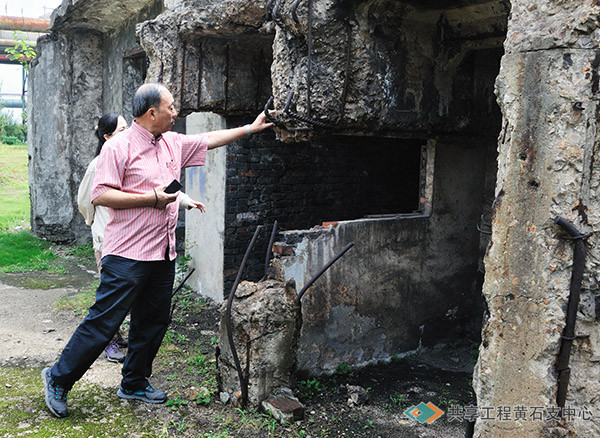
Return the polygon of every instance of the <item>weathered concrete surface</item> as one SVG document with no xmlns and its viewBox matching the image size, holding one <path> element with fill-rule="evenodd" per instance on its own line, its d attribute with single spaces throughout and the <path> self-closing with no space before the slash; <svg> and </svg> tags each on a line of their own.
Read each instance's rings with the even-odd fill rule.
<svg viewBox="0 0 600 438">
<path fill-rule="evenodd" d="M 327 132 L 365 135 L 436 132 L 444 133 L 475 132 L 489 125 L 495 105 L 490 97 L 490 84 L 498 71 L 492 60 L 500 58 L 500 49 L 505 35 L 508 7 L 506 1 L 430 3 L 426 6 L 393 1 L 377 0 L 356 3 L 336 0 L 313 2 L 311 34 L 311 74 L 308 78 L 308 2 L 301 2 L 297 10 L 298 24 L 292 17 L 293 1 L 279 1 L 274 22 L 265 20 L 265 5 L 236 0 L 209 2 L 197 0 L 187 2 L 176 12 L 168 12 L 138 26 L 138 36 L 151 61 L 147 77 L 165 83 L 172 91 L 184 114 L 193 111 L 211 111 L 226 115 L 247 113 L 263 107 L 271 91 L 270 79 L 277 109 L 282 110 L 290 90 L 295 93 L 290 110 L 330 124 Z M 306 127 L 303 122 L 285 121 L 291 130 Z M 277 133 L 284 140 L 291 140 L 295 134 L 284 131 Z M 273 27 L 276 34 L 271 49 Z M 492 68 L 490 73 L 485 67 L 486 63 Z"/>
<path fill-rule="evenodd" d="M 270 279 L 256 283 L 242 281 L 239 286 L 232 304 L 231 316 L 233 337 L 242 370 L 248 373 L 248 399 L 251 404 L 258 407 L 263 400 L 272 392 L 283 387 L 291 388 L 295 386 L 295 372 L 298 332 L 300 322 L 298 310 L 295 304 L 296 292 L 293 282 L 284 285 L 280 280 Z M 226 326 L 226 311 L 227 303 L 224 302 L 221 309 L 220 340 L 220 353 L 218 359 L 218 367 L 220 379 L 220 392 L 227 392 L 234 403 L 238 403 L 241 392 L 240 383 L 229 344 Z"/>
<path fill-rule="evenodd" d="M 479 130 L 489 121 L 493 105 L 486 105 L 485 89 L 478 89 L 479 79 L 465 79 L 464 74 L 481 74 L 481 70 L 471 68 L 472 56 L 476 53 L 500 47 L 504 36 L 508 8 L 505 2 L 488 2 L 460 8 L 458 2 L 430 2 L 431 9 L 416 4 L 410 5 L 404 2 L 375 0 L 355 3 L 328 0 L 313 2 L 311 35 L 310 78 L 308 74 L 308 6 L 309 2 L 301 2 L 297 12 L 299 24 L 291 18 L 292 2 L 282 2 L 273 48 L 274 60 L 272 69 L 273 91 L 276 109 L 284 108 L 289 91 L 295 92 L 291 109 L 300 114 L 332 125 L 326 130 L 363 135 L 378 133 L 398 134 L 402 132 L 463 132 Z M 293 127 L 306 125 L 297 121 L 289 124 Z M 283 131 L 282 138 L 287 139 L 291 135 Z M 487 54 L 487 62 L 495 57 Z"/>
<path fill-rule="evenodd" d="M 513 1 L 504 58 L 497 84 L 497 93 L 504 117 L 504 131 L 500 134 L 498 172 L 492 242 L 486 260 L 484 294 L 489 306 L 489 319 L 483 330 L 483 339 L 474 382 L 479 406 L 518 406 L 547 408 L 556 404 L 556 378 L 555 363 L 564 326 L 573 254 L 570 241 L 561 238 L 562 233 L 552 220 L 557 216 L 568 218 L 581 232 L 598 231 L 600 225 L 598 189 L 600 185 L 600 176 L 595 163 L 598 159 L 598 48 L 599 35 L 597 17 L 600 12 L 600 5 L 594 1 L 571 2 L 553 1 L 534 4 L 528 1 Z M 600 422 L 597 407 L 600 374 L 598 345 L 600 330 L 595 318 L 599 260 L 596 238 L 594 234 L 587 242 L 588 255 L 576 333 L 588 334 L 589 338 L 575 340 L 571 361 L 571 380 L 566 405 L 575 408 L 578 415 L 561 423 L 534 421 L 529 417 L 520 421 L 477 421 L 475 436 L 483 437 L 600 436 Z M 592 412 L 592 420 L 581 413 L 585 408 Z"/>
<path fill-rule="evenodd" d="M 437 148 L 431 216 L 407 215 L 385 219 L 368 219 L 340 222 L 336 226 L 303 231 L 286 231 L 278 247 L 286 279 L 295 278 L 298 290 L 346 244 L 352 241 L 356 244 L 308 290 L 302 300 L 303 321 L 298 354 L 298 369 L 314 373 L 331 373 L 341 363 L 359 366 L 388 360 L 395 355 L 408 354 L 423 346 L 430 346 L 456 336 L 465 336 L 468 323 L 478 318 L 476 277 L 479 236 L 475 226 L 481 213 L 482 192 L 485 169 L 479 165 L 485 152 L 482 148 L 471 149 L 442 144 Z"/>
<path fill-rule="evenodd" d="M 254 114 L 263 106 L 270 94 L 271 36 L 261 29 L 264 19 L 264 6 L 260 3 L 237 0 L 228 0 L 217 2 L 195 1 L 185 2 L 177 12 L 165 12 L 154 20 L 144 22 L 138 26 L 137 35 L 149 58 L 148 81 L 158 81 L 168 86 L 173 95 L 182 115 L 195 111 L 210 111 L 221 114 Z"/>
<path fill-rule="evenodd" d="M 212 150 L 207 155 L 205 166 L 186 169 L 186 185 L 185 192 L 194 199 L 202 202 L 208 207 L 204 214 L 196 210 L 186 211 L 185 250 L 186 255 L 191 257 L 190 268 L 196 269 L 189 281 L 194 290 L 218 303 L 223 301 L 224 232 L 226 176 L 226 148 Z M 194 113 L 187 116 L 186 121 L 186 130 L 188 134 L 195 134 L 224 128 L 225 123 L 223 118 L 215 114 L 202 113 Z"/>
<path fill-rule="evenodd" d="M 76 205 L 77 189 L 95 149 L 93 129 L 96 118 L 102 113 L 102 95 L 97 91 L 102 89 L 102 60 L 103 40 L 97 32 L 82 31 L 58 35 L 50 35 L 40 38 L 37 45 L 38 55 L 33 64 L 29 82 L 30 90 L 28 120 L 28 139 L 30 160 L 29 177 L 31 204 L 31 228 L 35 234 L 56 241 L 70 241 L 80 236 L 89 234 L 89 229 L 81 218 Z"/>
<path fill-rule="evenodd" d="M 115 2 L 111 0 L 63 0 L 62 4 L 53 11 L 51 18 L 51 29 L 81 29 L 94 30 L 104 33 L 111 32 L 121 27 L 124 21 L 133 16 L 137 15 L 151 4 L 158 3 L 154 0 L 128 0 Z"/>
<path fill-rule="evenodd" d="M 556 48 L 589 49 L 597 48 L 600 44 L 600 32 L 597 19 L 599 6 L 597 1 L 593 0 L 563 1 L 559 0 L 550 0 L 538 3 L 530 0 L 511 1 L 511 12 L 505 47 L 507 53 L 551 49 Z"/>
</svg>

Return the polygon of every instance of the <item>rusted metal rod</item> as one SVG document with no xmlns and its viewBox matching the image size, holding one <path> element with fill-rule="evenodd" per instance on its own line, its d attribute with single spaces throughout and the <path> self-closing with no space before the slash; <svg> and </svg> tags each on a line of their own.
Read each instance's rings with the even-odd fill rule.
<svg viewBox="0 0 600 438">
<path fill-rule="evenodd" d="M 304 116 L 298 114 L 290 110 L 290 108 L 293 96 L 294 96 L 294 92 L 290 91 L 286 99 L 286 103 L 284 109 L 285 114 L 302 121 L 306 123 L 324 128 L 329 128 L 330 126 L 329 124 Z"/>
<path fill-rule="evenodd" d="M 271 15 L 274 21 L 276 21 L 278 17 L 278 10 L 280 6 L 281 0 L 276 0 L 275 3 L 275 4 L 272 10 Z"/>
<path fill-rule="evenodd" d="M 297 9 L 301 0 L 295 0 L 293 4 L 291 9 L 291 13 L 292 17 L 296 23 L 299 23 L 299 20 L 297 14 Z"/>
<path fill-rule="evenodd" d="M 269 20 L 271 15 L 273 0 L 268 0 L 266 5 L 265 8 L 266 11 L 265 14 L 266 19 Z"/>
<path fill-rule="evenodd" d="M 561 338 L 561 342 L 560 349 L 556 365 L 556 369 L 558 374 L 557 406 L 563 408 L 565 404 L 570 376 L 570 369 L 569 364 L 571 349 L 575 337 L 575 325 L 581 290 L 581 286 L 585 265 L 586 251 L 584 241 L 589 235 L 581 234 L 573 224 L 558 215 L 553 221 L 569 234 L 570 238 L 574 241 L 572 273 L 571 277 L 569 297 L 567 307 L 566 323 Z"/>
<path fill-rule="evenodd" d="M 172 299 L 178 291 L 182 288 L 185 283 L 193 273 L 195 270 L 195 268 L 192 268 L 183 279 L 180 283 L 173 291 L 171 295 Z M 169 320 L 170 321 L 172 320 L 172 316 L 175 308 L 175 303 L 173 303 L 171 308 Z"/>
<path fill-rule="evenodd" d="M 242 397 L 241 404 L 243 408 L 246 406 L 248 398 L 248 383 L 247 376 L 243 373 L 233 338 L 233 332 L 231 320 L 231 309 L 236 290 L 238 286 L 250 252 L 262 227 L 261 225 L 258 225 L 256 229 L 249 245 L 243 258 L 235 280 L 227 300 L 226 317 L 226 325 L 228 340 L 236 369 L 240 382 L 241 391 Z"/>
<path fill-rule="evenodd" d="M 296 298 L 296 305 L 299 305 L 303 295 L 312 284 L 327 270 L 340 258 L 350 249 L 354 246 L 354 242 L 350 242 L 332 259 L 307 283 L 304 286 L 298 294 Z"/>
<path fill-rule="evenodd" d="M 483 213 L 480 218 L 480 222 L 476 226 L 478 231 L 483 234 L 490 235 L 492 234 L 491 227 L 492 227 L 491 223 L 486 223 L 484 220 L 484 218 Z M 490 228 L 490 230 L 487 230 L 483 229 L 484 226 Z"/>
<path fill-rule="evenodd" d="M 286 28 L 285 27 L 284 23 L 280 20 L 278 13 L 279 8 L 281 3 L 281 0 L 276 0 L 275 4 L 272 9 L 271 14 L 272 19 L 276 24 L 282 28 Z"/>
<path fill-rule="evenodd" d="M 29 32 L 33 32 L 42 33 L 47 32 L 50 26 L 50 20 L 42 18 L 29 18 L 10 16 L 0 16 L 0 30 L 7 30 Z"/>
<path fill-rule="evenodd" d="M 308 0 L 307 9 L 308 7 L 308 21 L 307 62 L 306 84 L 307 90 L 307 115 L 309 119 L 311 116 L 311 68 L 312 60 L 311 62 L 312 50 L 312 27 L 313 21 L 312 4 L 312 0 Z"/>
<path fill-rule="evenodd" d="M 286 126 L 279 121 L 272 115 L 270 114 L 269 109 L 272 104 L 273 104 L 274 99 L 273 95 L 272 97 L 271 95 L 264 107 L 264 113 L 268 120 L 273 123 L 279 128 L 287 130 Z"/>
<path fill-rule="evenodd" d="M 173 296 L 182 288 L 185 283 L 189 278 L 195 271 L 195 268 L 192 268 L 186 275 L 180 283 L 173 291 L 171 297 L 175 297 Z"/>
<path fill-rule="evenodd" d="M 265 265 L 264 278 L 268 277 L 267 276 L 268 269 L 272 248 L 277 230 L 278 223 L 275 219 L 269 242 L 267 249 L 265 260 Z"/>
<path fill-rule="evenodd" d="M 271 96 L 270 97 L 264 107 L 264 111 L 265 115 L 271 122 L 275 123 L 276 121 L 274 117 L 269 113 L 269 109 L 273 102 L 274 98 L 275 97 Z"/>
</svg>

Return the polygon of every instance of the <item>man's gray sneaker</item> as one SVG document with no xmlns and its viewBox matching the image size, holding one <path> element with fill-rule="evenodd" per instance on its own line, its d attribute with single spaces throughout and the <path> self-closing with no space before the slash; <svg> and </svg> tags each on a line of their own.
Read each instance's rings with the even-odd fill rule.
<svg viewBox="0 0 600 438">
<path fill-rule="evenodd" d="M 60 418 L 68 416 L 67 401 L 67 396 L 68 390 L 52 381 L 50 371 L 50 366 L 43 369 L 41 374 L 44 385 L 45 393 L 45 401 L 50 411 L 56 416 Z"/>
<path fill-rule="evenodd" d="M 131 399 L 140 400 L 148 403 L 157 404 L 164 403 L 167 399 L 167 395 L 163 392 L 149 385 L 143 390 L 130 390 L 126 389 L 121 386 L 117 392 L 118 396 L 125 399 Z"/>
<path fill-rule="evenodd" d="M 108 361 L 115 362 L 124 362 L 125 358 L 125 354 L 121 350 L 115 340 L 111 340 L 104 350 L 104 355 Z"/>
</svg>

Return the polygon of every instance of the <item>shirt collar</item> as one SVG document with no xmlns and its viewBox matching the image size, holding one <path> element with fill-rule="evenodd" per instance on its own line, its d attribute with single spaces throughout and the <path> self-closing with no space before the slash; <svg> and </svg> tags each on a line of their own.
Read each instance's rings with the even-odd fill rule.
<svg viewBox="0 0 600 438">
<path fill-rule="evenodd" d="M 156 144 L 162 137 L 162 134 L 155 138 L 153 134 L 140 125 L 134 120 L 131 126 L 134 132 L 136 132 L 143 140 L 148 142 L 152 144 Z"/>
</svg>

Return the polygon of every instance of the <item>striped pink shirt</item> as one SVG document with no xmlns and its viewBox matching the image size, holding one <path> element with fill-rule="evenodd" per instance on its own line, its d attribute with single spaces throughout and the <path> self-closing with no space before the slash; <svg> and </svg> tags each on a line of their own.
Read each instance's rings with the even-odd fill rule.
<svg viewBox="0 0 600 438">
<path fill-rule="evenodd" d="M 170 131 L 163 134 L 156 140 L 152 134 L 134 121 L 130 128 L 120 133 L 106 142 L 99 157 L 91 195 L 91 200 L 95 199 L 110 189 L 116 189 L 124 192 L 142 194 L 150 191 L 157 186 L 170 183 L 174 179 L 179 179 L 181 168 L 204 165 L 209 140 L 205 134 L 195 135 L 184 135 Z M 110 209 L 110 219 L 106 227 L 102 255 L 116 255 L 139 261 L 149 261 L 164 260 L 168 244 L 170 261 L 176 257 L 175 244 L 175 230 L 178 214 L 178 202 L 172 202 L 163 210 L 146 207 L 122 209 Z"/>
</svg>

